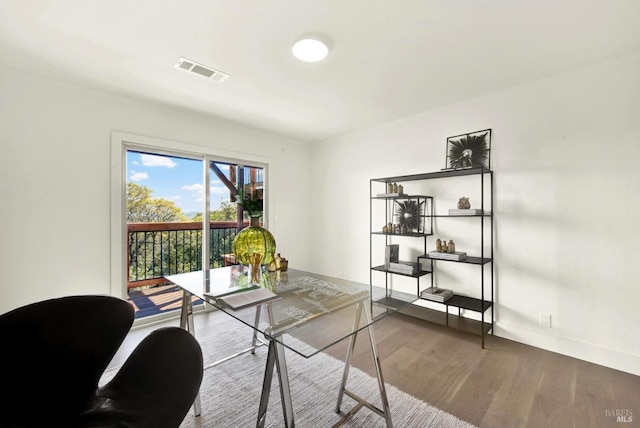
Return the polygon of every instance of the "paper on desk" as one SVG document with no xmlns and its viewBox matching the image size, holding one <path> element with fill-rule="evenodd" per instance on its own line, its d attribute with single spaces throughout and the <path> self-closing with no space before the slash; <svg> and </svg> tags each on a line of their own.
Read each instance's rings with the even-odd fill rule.
<svg viewBox="0 0 640 428">
<path fill-rule="evenodd" d="M 278 295 L 264 288 L 258 288 L 245 292 L 232 294 L 216 298 L 218 301 L 233 309 L 239 309 L 279 299 Z"/>
</svg>

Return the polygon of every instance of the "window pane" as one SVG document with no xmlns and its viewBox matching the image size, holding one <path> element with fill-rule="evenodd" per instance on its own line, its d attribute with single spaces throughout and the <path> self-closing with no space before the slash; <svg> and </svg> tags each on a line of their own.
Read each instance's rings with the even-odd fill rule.
<svg viewBox="0 0 640 428">
<path fill-rule="evenodd" d="M 137 150 L 127 150 L 126 155 L 126 202 L 128 273 L 127 289 L 130 299 L 138 309 L 136 318 L 180 308 L 181 292 L 164 278 L 169 275 L 225 266 L 235 262 L 232 253 L 232 242 L 239 230 L 248 225 L 248 213 L 237 205 L 238 194 L 264 196 L 264 168 L 214 160 L 203 155 L 201 159 Z M 203 162 L 209 166 L 209 205 L 204 209 L 205 176 Z M 203 237 L 203 223 L 207 215 L 209 220 L 209 233 Z"/>
<path fill-rule="evenodd" d="M 136 318 L 153 315 L 179 309 L 182 295 L 179 289 L 166 281 L 165 275 L 202 270 L 202 247 L 203 175 L 202 160 L 151 153 L 127 151 L 127 192 L 126 197 L 128 250 L 128 294 L 136 309 Z"/>
</svg>

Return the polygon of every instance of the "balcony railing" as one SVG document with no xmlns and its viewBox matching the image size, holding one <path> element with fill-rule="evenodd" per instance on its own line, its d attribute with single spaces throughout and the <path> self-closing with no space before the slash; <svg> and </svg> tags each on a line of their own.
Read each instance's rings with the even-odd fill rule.
<svg viewBox="0 0 640 428">
<path fill-rule="evenodd" d="M 202 222 L 176 222 L 172 223 L 128 223 L 128 289 L 161 284 L 167 282 L 164 276 L 180 273 L 195 271 L 202 269 Z M 209 259 L 210 267 L 220 267 L 225 265 L 225 257 L 232 253 L 232 243 L 237 233 L 237 223 L 234 221 L 210 223 L 210 242 Z"/>
</svg>

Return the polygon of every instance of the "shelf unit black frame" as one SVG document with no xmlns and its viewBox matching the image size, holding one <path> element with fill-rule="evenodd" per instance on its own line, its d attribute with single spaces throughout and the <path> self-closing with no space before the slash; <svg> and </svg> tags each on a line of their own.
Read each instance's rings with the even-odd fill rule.
<svg viewBox="0 0 640 428">
<path fill-rule="evenodd" d="M 423 242 L 423 251 L 426 252 L 427 246 L 427 237 L 433 235 L 433 197 L 425 195 L 405 194 L 392 196 L 382 195 L 384 196 L 373 195 L 373 189 L 374 182 L 373 179 L 370 183 L 370 284 L 373 284 L 373 271 L 385 273 L 385 298 L 381 299 L 386 302 L 383 306 L 397 307 L 406 303 L 401 299 L 395 299 L 391 297 L 389 285 L 391 275 L 395 275 L 414 278 L 416 279 L 416 290 L 419 295 L 419 278 L 432 272 L 421 268 L 418 272 L 413 274 L 409 274 L 386 269 L 384 265 L 373 266 L 373 240 L 375 235 L 381 235 L 385 237 L 385 246 L 390 244 L 396 237 L 415 238 L 422 238 Z M 381 201 L 385 203 L 384 211 L 385 215 L 384 220 L 384 224 L 386 225 L 394 220 L 395 212 L 395 202 L 403 200 L 416 200 L 418 204 L 424 204 L 423 212 L 420 216 L 420 227 L 421 231 L 417 232 L 394 233 L 381 231 L 380 228 L 376 231 L 373 230 L 373 219 L 374 201 Z"/>
<path fill-rule="evenodd" d="M 433 303 L 439 303 L 446 307 L 443 312 L 415 305 L 402 312 L 412 316 L 473 332 L 480 331 L 482 349 L 485 347 L 485 335 L 493 332 L 494 322 L 494 286 L 493 203 L 493 171 L 483 167 L 450 169 L 426 173 L 370 179 L 370 287 L 373 287 L 373 271 L 380 271 L 385 272 L 385 283 L 386 297 L 370 303 L 393 307 L 401 305 L 402 301 L 397 301 L 392 297 L 388 286 L 390 274 L 397 275 L 403 275 L 398 273 L 385 270 L 384 266 L 373 266 L 373 236 L 382 232 L 373 232 L 373 201 L 377 199 L 393 199 L 398 197 L 385 197 L 373 196 L 374 183 L 384 183 L 386 187 L 390 183 L 396 183 L 476 175 L 480 177 L 480 194 L 481 214 L 460 216 L 452 215 L 435 214 L 433 210 L 433 197 L 431 197 L 431 210 L 424 215 L 429 217 L 429 233 L 424 235 L 424 254 L 417 257 L 417 261 L 421 268 L 420 272 L 415 275 L 404 275 L 416 278 L 417 282 L 417 297 Z M 438 259 L 429 257 L 426 250 L 427 236 L 433 236 L 433 220 L 438 217 L 475 218 L 480 218 L 480 257 L 468 257 L 461 261 Z M 445 302 L 437 302 L 421 297 L 420 284 L 420 278 L 425 275 L 430 274 L 431 278 L 431 287 L 435 286 L 434 271 L 438 262 L 471 264 L 480 266 L 480 299 L 456 294 Z M 462 316 L 462 309 L 480 313 L 480 322 Z M 489 296 L 485 294 L 485 269 L 488 265 L 490 272 Z M 488 176 L 488 185 L 490 198 L 489 207 L 485 207 L 485 180 Z M 488 254 L 485 254 L 485 222 L 488 222 L 489 231 Z M 458 308 L 458 316 L 450 315 L 449 306 Z M 429 269 L 422 269 L 422 260 L 429 260 Z M 490 322 L 485 318 L 486 312 L 491 308 L 491 317 Z M 389 211 L 385 206 L 385 217 Z M 485 208 L 489 208 L 488 214 Z"/>
</svg>

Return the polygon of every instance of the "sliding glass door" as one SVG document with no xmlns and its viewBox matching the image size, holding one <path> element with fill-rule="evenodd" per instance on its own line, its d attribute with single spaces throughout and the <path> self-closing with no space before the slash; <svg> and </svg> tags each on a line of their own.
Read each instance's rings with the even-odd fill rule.
<svg viewBox="0 0 640 428">
<path fill-rule="evenodd" d="M 164 278 L 169 275 L 203 270 L 203 281 L 207 280 L 208 269 L 235 264 L 231 246 L 236 233 L 248 224 L 248 219 L 236 202 L 239 194 L 246 192 L 258 192 L 265 197 L 265 165 L 248 165 L 244 162 L 228 160 L 204 154 L 200 155 L 177 151 L 157 150 L 127 144 L 125 151 L 126 202 L 124 207 L 126 222 L 126 293 L 136 309 L 136 318 L 160 315 L 177 310 L 180 306 L 181 292 Z"/>
</svg>

